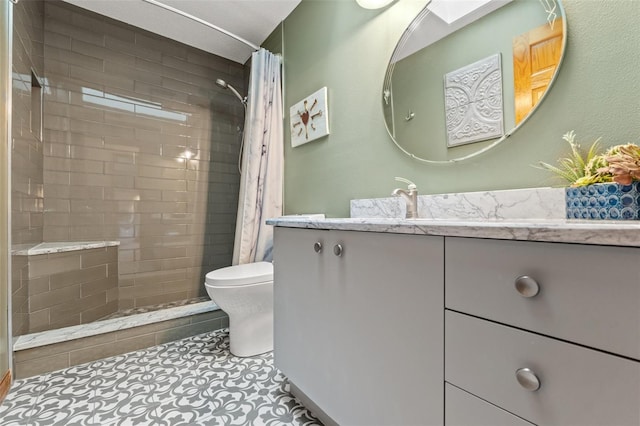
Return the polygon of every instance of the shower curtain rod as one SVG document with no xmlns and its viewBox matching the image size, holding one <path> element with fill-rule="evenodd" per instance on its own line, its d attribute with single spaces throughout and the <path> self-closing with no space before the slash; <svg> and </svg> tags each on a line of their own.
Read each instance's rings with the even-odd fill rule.
<svg viewBox="0 0 640 426">
<path fill-rule="evenodd" d="M 181 10 L 165 4 L 155 0 L 141 0 L 148 3 L 159 7 L 184 17 L 192 20 L 208 27 L 226 35 L 236 40 L 241 42 L 256 51 L 260 49 L 258 46 L 243 38 L 211 23 Z"/>
</svg>

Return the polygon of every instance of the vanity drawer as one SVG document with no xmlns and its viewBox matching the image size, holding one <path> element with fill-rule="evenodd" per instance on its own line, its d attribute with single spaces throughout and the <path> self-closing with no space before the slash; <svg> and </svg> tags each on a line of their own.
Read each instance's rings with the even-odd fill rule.
<svg viewBox="0 0 640 426">
<path fill-rule="evenodd" d="M 445 314 L 445 380 L 485 400 L 536 424 L 553 425 L 602 425 L 637 426 L 640 422 L 640 362 L 635 361 L 589 349 L 447 310 Z M 523 368 L 529 368 L 539 379 L 540 387 L 534 391 L 525 389 L 516 379 L 516 371 Z"/>
<path fill-rule="evenodd" d="M 447 308 L 545 334 L 640 360 L 640 261 L 640 248 L 480 239 L 445 238 L 445 304 Z M 525 297 L 518 292 L 515 285 L 517 278 L 527 275 L 539 284 L 539 293 L 532 297 Z M 525 280 L 523 284 L 532 284 Z"/>
<path fill-rule="evenodd" d="M 504 410 L 481 399 L 448 383 L 445 383 L 445 426 L 533 426 L 533 424 L 522 419 Z"/>
</svg>

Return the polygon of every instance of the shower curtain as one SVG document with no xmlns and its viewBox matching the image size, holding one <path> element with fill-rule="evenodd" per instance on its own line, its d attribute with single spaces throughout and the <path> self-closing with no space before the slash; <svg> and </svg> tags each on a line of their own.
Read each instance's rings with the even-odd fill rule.
<svg viewBox="0 0 640 426">
<path fill-rule="evenodd" d="M 233 265 L 272 260 L 273 236 L 273 227 L 265 225 L 266 218 L 282 216 L 283 184 L 283 127 L 281 73 L 280 58 L 263 48 L 252 54 L 247 111 L 244 133 L 245 143 L 242 160 L 240 189 L 233 258 Z"/>
</svg>

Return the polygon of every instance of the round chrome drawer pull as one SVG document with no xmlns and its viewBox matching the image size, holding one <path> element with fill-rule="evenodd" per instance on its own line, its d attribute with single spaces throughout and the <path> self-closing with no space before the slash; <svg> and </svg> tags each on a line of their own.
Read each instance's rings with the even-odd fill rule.
<svg viewBox="0 0 640 426">
<path fill-rule="evenodd" d="M 320 253 L 322 250 L 322 243 L 320 242 L 315 242 L 313 248 L 314 246 L 314 250 L 316 253 Z"/>
<path fill-rule="evenodd" d="M 541 384 L 539 379 L 536 375 L 531 369 L 527 368 L 521 368 L 516 371 L 516 377 L 519 384 L 525 389 L 529 391 L 536 391 L 540 388 Z"/>
<path fill-rule="evenodd" d="M 529 298 L 536 296 L 540 292 L 540 287 L 536 280 L 526 275 L 522 275 L 515 280 L 515 287 L 519 294 L 524 297 Z"/>
<path fill-rule="evenodd" d="M 336 246 L 335 244 L 333 251 L 335 255 L 339 257 L 342 256 L 343 252 L 343 247 L 341 244 L 337 244 Z"/>
</svg>

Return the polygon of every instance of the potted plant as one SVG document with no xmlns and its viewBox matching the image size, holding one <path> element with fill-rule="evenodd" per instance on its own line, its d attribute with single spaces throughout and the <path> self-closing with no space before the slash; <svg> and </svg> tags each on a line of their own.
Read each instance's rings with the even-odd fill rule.
<svg viewBox="0 0 640 426">
<path fill-rule="evenodd" d="M 566 213 L 568 219 L 621 219 L 640 220 L 640 147 L 634 144 L 618 145 L 612 147 L 601 153 L 599 140 L 595 141 L 585 153 L 575 139 L 575 131 L 570 131 L 562 137 L 570 145 L 571 153 L 568 157 L 559 159 L 557 166 L 542 162 L 539 163 L 541 167 L 552 172 L 562 179 L 569 185 L 565 190 L 566 198 Z"/>
</svg>

